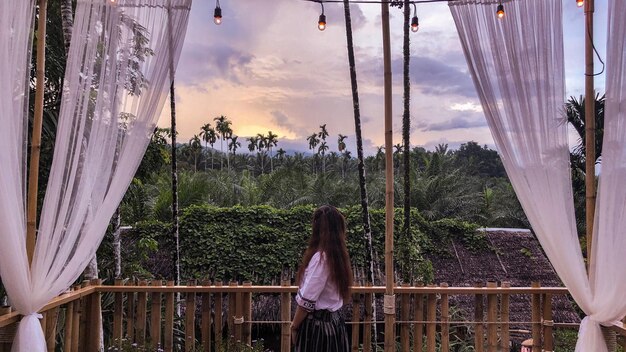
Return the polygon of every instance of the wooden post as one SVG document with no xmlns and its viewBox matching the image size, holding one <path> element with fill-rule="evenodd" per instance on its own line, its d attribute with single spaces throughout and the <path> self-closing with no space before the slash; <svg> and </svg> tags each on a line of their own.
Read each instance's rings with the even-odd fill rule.
<svg viewBox="0 0 626 352">
<path fill-rule="evenodd" d="M 500 308 L 501 320 L 500 328 L 501 336 L 501 351 L 509 351 L 510 349 L 509 321 L 510 317 L 510 295 L 508 294 L 508 290 L 510 287 L 510 282 L 502 282 L 501 285 L 503 292 L 501 296 L 501 304 Z"/>
<path fill-rule="evenodd" d="M 423 349 L 423 335 L 424 325 L 422 322 L 424 319 L 424 295 L 420 293 L 415 293 L 414 316 L 414 321 L 415 321 L 413 334 L 414 338 L 414 343 L 413 350 L 421 352 Z M 417 286 L 421 287 L 424 285 L 420 282 Z"/>
<path fill-rule="evenodd" d="M 291 313 L 291 293 L 281 293 L 281 351 L 290 351 L 291 345 L 291 333 L 290 329 Z M 286 287 L 290 286 L 290 280 L 284 280 L 281 282 L 281 286 Z"/>
<path fill-rule="evenodd" d="M 533 343 L 532 352 L 541 352 L 541 345 L 542 347 L 541 339 L 541 295 L 538 293 L 533 293 L 532 296 L 532 335 Z M 532 282 L 531 287 L 534 288 L 540 288 L 540 282 Z"/>
<path fill-rule="evenodd" d="M 46 327 L 45 331 L 46 343 L 48 352 L 54 352 L 56 348 L 56 339 L 57 325 L 59 313 L 59 308 L 57 307 L 46 312 Z"/>
<path fill-rule="evenodd" d="M 82 307 L 81 300 L 77 300 L 71 303 L 73 307 L 72 312 L 73 317 L 72 320 L 72 329 L 71 342 L 70 344 L 71 348 L 70 350 L 74 352 L 79 352 L 79 341 L 80 335 L 81 309 Z"/>
<path fill-rule="evenodd" d="M 437 323 L 436 325 L 437 302 L 437 298 L 436 294 L 431 293 L 427 295 L 427 307 L 426 342 L 426 350 L 429 352 L 436 352 L 436 331 Z M 429 287 L 437 287 L 434 285 L 429 285 Z"/>
<path fill-rule="evenodd" d="M 201 330 L 201 334 L 202 344 L 205 352 L 211 352 L 211 315 L 212 311 L 211 302 L 211 297 L 210 293 L 203 293 L 201 297 L 202 301 L 202 313 Z M 202 282 L 202 286 L 210 286 L 211 282 L 208 280 Z"/>
<path fill-rule="evenodd" d="M 235 341 L 240 342 L 242 341 L 243 325 L 244 320 L 243 315 L 243 299 L 242 292 L 237 292 L 235 296 L 234 318 L 233 316 Z M 237 284 L 238 287 L 238 283 Z"/>
<path fill-rule="evenodd" d="M 553 324 L 552 303 L 552 294 L 544 294 L 543 297 L 543 337 L 544 341 L 543 346 L 543 351 L 550 352 L 554 350 Z"/>
<path fill-rule="evenodd" d="M 64 347 L 66 352 L 72 352 L 72 337 L 74 333 L 73 327 L 74 325 L 73 321 L 74 317 L 74 306 L 73 302 L 68 302 L 65 312 L 65 328 L 64 343 Z"/>
<path fill-rule="evenodd" d="M 29 166 L 29 180 L 27 222 L 27 229 L 26 246 L 29 263 L 32 263 L 36 241 L 37 213 L 38 184 L 39 170 L 39 164 L 41 145 L 41 135 L 43 120 L 43 116 L 45 85 L 45 47 L 47 15 L 47 0 L 38 0 L 38 4 L 39 10 L 38 15 L 36 73 L 35 106 L 31 139 L 31 152 Z"/>
<path fill-rule="evenodd" d="M 173 292 L 166 292 L 165 295 L 165 319 L 163 335 L 164 339 L 164 352 L 173 352 L 173 337 L 174 317 L 175 305 Z M 166 286 L 170 287 L 174 286 L 174 281 L 167 281 Z"/>
<path fill-rule="evenodd" d="M 150 312 L 151 316 L 151 325 L 150 340 L 152 343 L 152 348 L 157 349 L 162 346 L 161 339 L 161 314 L 162 296 L 161 292 L 153 292 L 151 295 L 151 308 Z M 150 284 L 154 287 L 161 287 L 164 283 L 160 280 L 153 280 Z"/>
<path fill-rule="evenodd" d="M 586 230 L 587 252 L 588 266 L 591 266 L 592 260 L 593 225 L 594 221 L 596 193 L 595 172 L 595 158 L 596 154 L 595 147 L 595 105 L 594 76 L 593 34 L 594 30 L 593 18 L 594 14 L 594 0 L 585 0 L 584 4 L 585 8 L 585 92 L 585 165 L 586 213 Z"/>
<path fill-rule="evenodd" d="M 498 343 L 497 330 L 497 302 L 498 304 L 497 294 L 488 294 L 487 297 L 487 346 L 488 352 L 497 352 Z M 496 288 L 498 283 L 491 281 L 487 283 L 487 288 Z"/>
<path fill-rule="evenodd" d="M 102 328 L 101 294 L 102 293 L 97 292 L 93 292 L 88 298 L 89 310 L 89 341 L 87 345 L 89 351 L 95 351 L 99 350 L 102 339 L 102 334 L 101 336 Z M 95 279 L 90 283 L 93 285 L 101 285 L 103 280 L 99 279 Z"/>
<path fill-rule="evenodd" d="M 410 351 L 410 347 L 409 332 L 410 327 L 407 321 L 409 321 L 410 305 L 411 296 L 410 293 L 402 293 L 400 299 L 401 297 L 401 304 L 400 319 L 402 322 L 400 326 L 400 337 L 401 351 L 406 352 Z M 403 283 L 401 287 L 409 287 L 409 283 Z"/>
<path fill-rule="evenodd" d="M 194 292 L 189 292 L 186 294 L 185 319 L 185 351 L 190 352 L 195 350 L 195 315 L 196 307 L 195 296 L 196 296 Z M 188 286 L 192 287 L 197 286 L 196 280 L 188 280 Z"/>
<path fill-rule="evenodd" d="M 79 323 L 80 330 L 76 330 L 79 332 L 79 338 L 77 350 L 82 351 L 88 349 L 88 342 L 90 335 L 90 305 L 91 297 L 87 296 L 80 299 L 80 325 Z M 83 288 L 89 286 L 89 281 L 83 281 L 79 287 Z"/>
<path fill-rule="evenodd" d="M 123 292 L 116 292 L 114 295 L 114 301 L 113 324 L 113 342 L 114 346 L 120 348 L 123 335 Z M 115 286 L 123 286 L 123 280 L 119 279 L 115 279 Z"/>
<path fill-rule="evenodd" d="M 231 339 L 235 338 L 234 323 L 234 318 L 236 314 L 235 308 L 236 304 L 236 294 L 231 292 L 232 293 L 228 293 L 228 300 L 227 321 L 228 335 Z M 229 286 L 233 287 L 238 285 L 236 281 L 230 281 Z"/>
<path fill-rule="evenodd" d="M 394 232 L 394 193 L 393 160 L 392 89 L 391 53 L 389 19 L 389 2 L 381 2 L 383 45 L 384 71 L 384 91 L 385 119 L 384 128 L 385 136 L 386 176 L 385 249 L 385 263 L 386 289 L 384 302 L 385 326 L 385 333 L 384 352 L 395 352 L 395 308 L 393 254 L 394 254 L 393 244 Z"/>
<path fill-rule="evenodd" d="M 372 293 L 366 293 L 364 297 L 364 302 L 365 314 L 364 318 L 363 341 L 363 352 L 371 352 L 372 348 L 372 324 L 375 317 L 373 317 L 373 311 L 372 307 L 373 295 Z M 373 287 L 371 282 L 366 283 L 366 287 Z"/>
<path fill-rule="evenodd" d="M 221 344 L 223 337 L 223 322 L 222 318 L 223 312 L 223 299 L 222 292 L 218 292 L 214 295 L 215 313 L 214 321 L 215 331 L 215 337 L 216 351 L 218 348 L 219 344 Z M 215 287 L 220 287 L 224 284 L 219 280 L 215 282 Z"/>
<path fill-rule="evenodd" d="M 127 312 L 126 316 L 127 326 L 127 337 L 131 342 L 135 342 L 135 296 L 136 296 L 135 292 L 129 292 L 127 295 Z M 126 285 L 131 286 L 135 284 L 132 280 L 128 280 Z"/>
<path fill-rule="evenodd" d="M 483 309 L 483 298 L 484 298 L 482 294 L 476 294 L 475 299 L 475 314 L 474 318 L 475 322 L 475 352 L 484 352 L 484 333 L 483 320 L 484 316 Z M 474 286 L 479 288 L 483 285 L 479 283 Z"/>
<path fill-rule="evenodd" d="M 243 292 L 243 305 L 242 303 L 243 311 L 243 318 L 244 320 L 242 332 L 242 341 L 250 346 L 252 343 L 252 295 L 251 291 Z M 251 287 L 252 283 L 249 281 L 245 281 L 243 284 L 244 287 Z"/>
<path fill-rule="evenodd" d="M 352 330 L 352 341 L 351 348 L 352 352 L 359 352 L 359 341 L 360 335 L 359 337 L 360 307 L 360 294 L 356 293 L 353 294 L 352 309 L 352 323 L 353 321 Z"/>
<path fill-rule="evenodd" d="M 440 286 L 442 288 L 441 301 L 441 352 L 447 352 L 450 350 L 449 335 L 450 326 L 449 321 L 449 295 L 445 292 L 448 287 L 448 283 L 441 283 Z"/>
<path fill-rule="evenodd" d="M 139 292 L 137 295 L 137 319 L 135 329 L 136 327 L 136 341 L 140 347 L 144 347 L 146 342 L 146 334 L 147 312 L 147 292 Z M 148 284 L 146 280 L 139 280 L 139 286 L 147 286 Z"/>
</svg>

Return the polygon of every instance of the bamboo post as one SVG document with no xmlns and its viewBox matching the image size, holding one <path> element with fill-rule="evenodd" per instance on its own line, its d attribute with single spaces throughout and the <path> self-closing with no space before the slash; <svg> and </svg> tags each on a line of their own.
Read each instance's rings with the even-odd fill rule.
<svg viewBox="0 0 626 352">
<path fill-rule="evenodd" d="M 483 309 L 483 298 L 484 298 L 482 294 L 476 294 L 475 299 L 475 318 L 474 316 L 475 323 L 475 351 L 480 352 L 484 352 L 484 331 L 483 320 L 484 316 Z M 478 288 L 482 287 L 482 284 L 479 283 L 474 286 Z"/>
<path fill-rule="evenodd" d="M 400 319 L 402 322 L 400 326 L 400 338 L 401 350 L 404 352 L 410 351 L 410 347 L 409 332 L 410 327 L 407 321 L 409 321 L 410 305 L 410 299 L 411 301 L 410 293 L 402 293 L 400 299 L 401 297 L 401 304 Z M 409 287 L 409 283 L 403 283 L 401 287 Z"/>
<path fill-rule="evenodd" d="M 27 229 L 26 246 L 29 263 L 32 263 L 36 241 L 37 213 L 38 184 L 40 152 L 41 148 L 41 135 L 43 120 L 43 116 L 45 85 L 45 47 L 47 12 L 47 0 L 38 0 L 39 12 L 38 18 L 37 39 L 36 76 L 35 103 L 31 141 L 31 152 L 29 166 L 29 179 L 27 223 Z"/>
<path fill-rule="evenodd" d="M 429 352 L 436 352 L 436 324 L 437 302 L 437 298 L 436 294 L 430 293 L 427 296 L 427 308 L 426 341 L 426 350 Z M 437 287 L 434 285 L 427 285 L 430 287 Z"/>
<path fill-rule="evenodd" d="M 234 326 L 234 320 L 236 313 L 235 309 L 236 303 L 236 294 L 232 292 L 228 294 L 227 319 L 227 323 L 228 335 L 231 339 L 235 337 Z M 236 281 L 230 281 L 229 286 L 233 287 L 238 285 Z"/>
<path fill-rule="evenodd" d="M 217 292 L 214 296 L 215 312 L 214 324 L 215 328 L 215 339 L 216 349 L 218 348 L 217 346 L 222 342 L 223 334 L 223 322 L 222 318 L 223 312 L 223 297 L 221 292 Z M 215 287 L 220 287 L 223 285 L 221 280 L 220 282 L 219 280 L 215 282 Z"/>
<path fill-rule="evenodd" d="M 127 329 L 127 337 L 131 342 L 135 342 L 135 299 L 136 295 L 135 292 L 129 292 L 127 295 L 127 312 L 126 317 L 127 325 L 126 323 Z M 135 284 L 132 280 L 128 280 L 126 285 L 131 286 Z"/>
<path fill-rule="evenodd" d="M 501 296 L 501 304 L 500 308 L 501 320 L 500 328 L 501 334 L 501 351 L 509 351 L 510 349 L 509 321 L 510 317 L 510 296 L 507 292 L 510 287 L 510 282 L 502 282 L 501 285 L 503 292 Z"/>
<path fill-rule="evenodd" d="M 281 351 L 290 351 L 291 345 L 291 331 L 290 327 L 291 315 L 291 293 L 285 292 L 281 294 Z M 290 286 L 290 280 L 284 280 L 281 282 L 281 286 L 286 287 Z"/>
<path fill-rule="evenodd" d="M 487 344 L 488 352 L 497 352 L 498 343 L 497 334 L 497 300 L 497 294 L 487 294 Z M 487 283 L 487 288 L 497 288 L 497 283 L 491 281 Z"/>
<path fill-rule="evenodd" d="M 211 315 L 212 311 L 211 306 L 211 297 L 210 293 L 202 293 L 202 313 L 201 330 L 201 334 L 202 344 L 205 352 L 211 352 Z M 211 286 L 211 281 L 207 280 L 202 282 L 202 286 Z"/>
<path fill-rule="evenodd" d="M 118 292 L 114 294 L 114 301 L 113 324 L 113 341 L 114 345 L 120 348 L 123 335 L 123 292 Z M 123 286 L 123 280 L 119 279 L 115 279 L 115 286 Z"/>
<path fill-rule="evenodd" d="M 384 348 L 385 352 L 391 352 L 395 351 L 395 306 L 393 264 L 394 212 L 394 184 L 393 169 L 392 102 L 392 86 L 391 53 L 389 19 L 389 2 L 381 2 L 383 46 L 384 68 L 384 90 L 385 120 L 384 127 L 385 137 L 386 173 L 386 208 L 385 217 L 386 221 L 385 228 L 385 262 L 386 290 L 384 300 L 385 328 L 385 337 Z"/>
<path fill-rule="evenodd" d="M 250 346 L 252 343 L 252 295 L 251 291 L 247 291 L 243 293 L 243 302 L 242 306 L 243 310 L 243 318 L 244 320 L 242 332 L 242 341 Z M 252 282 L 246 280 L 243 284 L 244 287 L 248 288 L 252 286 Z"/>
<path fill-rule="evenodd" d="M 65 312 L 65 328 L 64 343 L 65 351 L 72 352 L 72 337 L 74 333 L 73 327 L 74 325 L 73 321 L 74 317 L 74 306 L 73 302 L 68 302 Z"/>
<path fill-rule="evenodd" d="M 152 343 L 152 348 L 157 349 L 162 346 L 161 339 L 161 314 L 162 296 L 161 292 L 153 292 L 151 295 L 151 310 L 150 308 L 151 321 L 150 340 Z M 153 280 L 150 284 L 154 287 L 159 287 L 163 286 L 163 282 L 160 280 Z"/>
<path fill-rule="evenodd" d="M 441 352 L 448 352 L 450 349 L 450 345 L 449 340 L 450 338 L 449 333 L 450 329 L 449 318 L 449 295 L 445 292 L 448 287 L 448 283 L 441 283 L 440 286 L 442 288 L 441 301 Z"/>
<path fill-rule="evenodd" d="M 372 304 L 373 300 L 373 293 L 366 293 L 364 297 L 364 301 L 365 315 L 364 319 L 363 340 L 363 352 L 371 352 L 372 332 L 372 323 L 374 319 L 373 314 Z M 372 283 L 367 282 L 365 287 L 372 287 Z"/>
<path fill-rule="evenodd" d="M 174 317 L 175 305 L 173 292 L 166 292 L 165 295 L 165 319 L 163 335 L 164 339 L 164 352 L 173 352 L 173 337 Z M 167 281 L 166 286 L 170 287 L 174 286 L 174 281 Z"/>
<path fill-rule="evenodd" d="M 413 350 L 421 352 L 423 349 L 423 334 L 424 326 L 423 322 L 424 318 L 424 295 L 420 293 L 415 293 L 414 318 L 415 321 L 413 334 L 414 338 L 414 343 Z M 420 282 L 417 287 L 421 287 L 424 285 Z"/>
<path fill-rule="evenodd" d="M 543 351 L 550 352 L 554 350 L 553 324 L 552 301 L 552 294 L 544 294 L 543 297 L 543 319 Z"/>
<path fill-rule="evenodd" d="M 137 319 L 135 328 L 136 330 L 136 341 L 140 347 L 144 347 L 146 342 L 146 333 L 147 311 L 147 292 L 139 292 L 137 296 Z M 147 280 L 139 280 L 139 286 L 147 286 Z"/>
<path fill-rule="evenodd" d="M 359 337 L 360 339 L 359 333 L 360 311 L 360 294 L 356 293 L 353 294 L 352 307 L 352 323 L 353 321 L 352 330 L 352 343 L 351 348 L 352 352 L 359 352 Z"/>
<path fill-rule="evenodd" d="M 86 349 L 88 345 L 88 340 L 90 336 L 90 303 L 92 297 L 88 296 L 84 297 L 80 300 L 80 327 L 79 334 L 78 350 L 82 351 Z M 85 288 L 89 285 L 89 281 L 83 281 L 79 287 Z"/>
<path fill-rule="evenodd" d="M 70 351 L 79 352 L 79 340 L 80 336 L 81 308 L 82 307 L 81 300 L 77 300 L 71 303 L 73 307 L 72 310 L 73 319 L 72 317 L 72 330 L 71 341 L 70 345 L 71 347 Z"/>
<path fill-rule="evenodd" d="M 102 339 L 102 334 L 101 336 L 102 328 L 101 293 L 95 292 L 90 295 L 88 299 L 89 309 L 89 317 L 88 321 L 89 327 L 89 341 L 87 345 L 89 351 L 94 351 L 99 350 Z M 102 284 L 102 279 L 95 279 L 91 281 L 91 285 L 96 285 L 98 286 Z"/>
<path fill-rule="evenodd" d="M 235 341 L 240 342 L 242 341 L 243 325 L 244 320 L 243 315 L 243 299 L 242 292 L 237 292 L 235 296 L 235 300 L 234 317 L 233 317 Z"/>
<path fill-rule="evenodd" d="M 541 295 L 538 293 L 533 293 L 531 301 L 532 303 L 532 335 L 533 343 L 532 352 L 541 352 L 541 345 L 542 347 L 541 338 Z M 540 282 L 532 282 L 531 287 L 534 288 L 540 288 Z"/>
<path fill-rule="evenodd" d="M 46 343 L 48 352 L 54 352 L 56 348 L 56 337 L 57 327 L 59 312 L 59 308 L 57 307 L 46 312 L 46 327 L 45 331 Z"/>
<path fill-rule="evenodd" d="M 194 292 L 189 292 L 186 294 L 185 317 L 185 351 L 190 352 L 195 350 L 195 313 L 196 309 L 195 294 Z M 197 285 L 195 280 L 188 280 L 188 286 L 192 287 Z"/>
<path fill-rule="evenodd" d="M 595 114 L 594 69 L 593 44 L 593 38 L 594 26 L 593 22 L 594 10 L 594 0 L 585 0 L 584 4 L 585 20 L 585 59 L 585 165 L 586 213 L 586 229 L 587 251 L 588 266 L 591 266 L 592 260 L 593 225 L 594 221 L 596 193 L 595 176 Z"/>
</svg>

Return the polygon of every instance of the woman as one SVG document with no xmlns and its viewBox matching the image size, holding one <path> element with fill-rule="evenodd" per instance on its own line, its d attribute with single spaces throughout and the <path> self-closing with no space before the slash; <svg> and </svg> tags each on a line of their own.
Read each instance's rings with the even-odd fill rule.
<svg viewBox="0 0 626 352">
<path fill-rule="evenodd" d="M 345 218 L 335 207 L 326 205 L 317 209 L 313 215 L 312 234 L 302 260 L 302 264 L 298 272 L 297 281 L 299 288 L 296 298 L 297 306 L 296 312 L 291 326 L 292 340 L 296 347 L 296 352 L 320 351 L 329 352 L 341 352 L 350 350 L 345 324 L 338 311 L 351 296 L 351 288 L 353 279 L 350 262 L 345 240 L 346 232 Z"/>
</svg>

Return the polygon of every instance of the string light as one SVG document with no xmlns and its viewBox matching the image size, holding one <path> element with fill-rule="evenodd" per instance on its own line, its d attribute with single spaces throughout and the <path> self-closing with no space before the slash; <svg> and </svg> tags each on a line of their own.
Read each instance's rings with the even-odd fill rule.
<svg viewBox="0 0 626 352">
<path fill-rule="evenodd" d="M 576 3 L 579 8 L 582 7 L 583 7 L 584 3 L 584 0 L 576 0 Z"/>
<path fill-rule="evenodd" d="M 419 23 L 418 19 L 417 14 L 415 3 L 413 3 L 414 11 L 414 15 L 411 22 L 411 29 L 413 32 L 417 32 L 419 29 Z"/>
<path fill-rule="evenodd" d="M 319 17 L 318 24 L 318 28 L 320 31 L 324 31 L 326 28 L 326 17 L 324 13 L 324 7 L 323 2 L 320 2 L 322 12 Z"/>
<path fill-rule="evenodd" d="M 219 0 L 216 0 L 216 6 L 214 12 L 214 22 L 216 25 L 220 25 L 222 22 L 222 11 L 220 5 Z"/>
<path fill-rule="evenodd" d="M 505 14 L 504 8 L 503 4 L 500 3 L 497 8 L 497 9 L 496 13 L 498 18 L 500 19 L 504 18 Z"/>
</svg>

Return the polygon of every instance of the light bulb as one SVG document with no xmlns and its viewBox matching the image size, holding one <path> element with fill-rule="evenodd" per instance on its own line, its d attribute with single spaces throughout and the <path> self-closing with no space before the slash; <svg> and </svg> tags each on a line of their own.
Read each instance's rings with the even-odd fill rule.
<svg viewBox="0 0 626 352">
<path fill-rule="evenodd" d="M 326 16 L 323 14 L 322 13 L 319 17 L 318 24 L 318 28 L 320 31 L 324 31 L 326 28 Z"/>
<path fill-rule="evenodd" d="M 497 17 L 501 19 L 504 18 L 505 14 L 504 7 L 502 4 L 499 4 L 497 8 Z"/>
<path fill-rule="evenodd" d="M 584 3 L 584 0 L 576 0 L 576 3 L 578 7 L 583 7 Z"/>
<path fill-rule="evenodd" d="M 214 22 L 216 25 L 220 25 L 222 22 L 222 12 L 220 7 L 216 7 L 214 11 Z"/>
<path fill-rule="evenodd" d="M 419 26 L 418 17 L 416 16 L 415 15 L 412 19 L 411 25 L 411 29 L 413 32 L 417 32 L 419 30 Z"/>
</svg>

